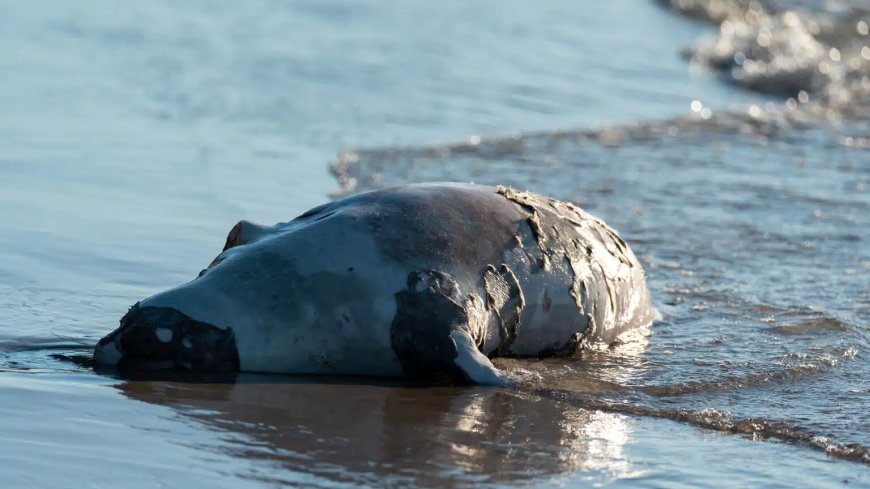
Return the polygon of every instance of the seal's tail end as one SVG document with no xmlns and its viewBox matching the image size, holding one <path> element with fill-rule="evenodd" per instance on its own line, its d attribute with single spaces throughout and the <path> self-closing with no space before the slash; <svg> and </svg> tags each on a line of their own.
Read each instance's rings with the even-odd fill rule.
<svg viewBox="0 0 870 489">
<path fill-rule="evenodd" d="M 497 369 L 486 356 L 478 350 L 470 335 L 464 331 L 454 330 L 449 334 L 456 346 L 457 357 L 454 360 L 455 365 L 473 382 L 481 385 L 504 386 L 508 385 L 508 377 Z"/>
</svg>

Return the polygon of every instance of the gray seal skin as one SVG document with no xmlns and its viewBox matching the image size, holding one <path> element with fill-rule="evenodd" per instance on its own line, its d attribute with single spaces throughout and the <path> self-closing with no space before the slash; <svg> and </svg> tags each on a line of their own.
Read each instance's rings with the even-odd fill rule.
<svg viewBox="0 0 870 489">
<path fill-rule="evenodd" d="M 230 232 L 223 250 L 195 280 L 135 304 L 121 320 L 120 327 L 99 341 L 94 352 L 95 364 L 134 369 L 234 370 L 302 374 L 336 374 L 429 377 L 446 374 L 483 384 L 504 384 L 509 378 L 490 363 L 493 356 L 534 357 L 570 355 L 591 344 L 610 344 L 627 331 L 649 325 L 657 314 L 651 303 L 643 269 L 624 241 L 608 225 L 572 204 L 511 188 L 449 183 L 406 185 L 359 194 L 314 208 L 291 221 L 269 227 L 241 221 Z"/>
</svg>

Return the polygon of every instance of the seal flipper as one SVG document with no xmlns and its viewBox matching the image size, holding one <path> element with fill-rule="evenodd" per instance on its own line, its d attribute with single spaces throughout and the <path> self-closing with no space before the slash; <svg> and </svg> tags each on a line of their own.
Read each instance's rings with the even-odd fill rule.
<svg viewBox="0 0 870 489">
<path fill-rule="evenodd" d="M 467 332 L 457 329 L 450 332 L 450 337 L 453 341 L 456 347 L 456 356 L 453 362 L 471 381 L 482 385 L 503 386 L 507 384 L 507 376 L 499 371 L 483 353 L 478 350 L 472 338 Z"/>
<path fill-rule="evenodd" d="M 412 271 L 408 277 L 406 289 L 395 294 L 397 307 L 390 334 L 391 345 L 405 372 L 410 375 L 425 378 L 441 373 L 469 379 L 473 382 L 489 385 L 505 385 L 505 378 L 477 348 L 476 343 L 467 329 L 469 325 L 469 314 L 456 281 L 452 275 L 432 269 Z"/>
</svg>

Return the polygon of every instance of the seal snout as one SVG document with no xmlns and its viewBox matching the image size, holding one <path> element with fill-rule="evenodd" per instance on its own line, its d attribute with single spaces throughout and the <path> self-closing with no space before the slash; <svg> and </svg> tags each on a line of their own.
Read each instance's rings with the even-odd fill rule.
<svg viewBox="0 0 870 489">
<path fill-rule="evenodd" d="M 116 331 L 100 340 L 96 346 L 94 352 L 94 364 L 107 366 L 118 365 L 122 357 L 122 356 L 118 343 L 119 331 Z"/>
<path fill-rule="evenodd" d="M 239 370 L 239 358 L 233 328 L 222 328 L 196 320 L 173 308 L 165 307 L 141 307 L 138 303 L 122 318 L 120 327 L 99 341 L 94 351 L 94 360 L 97 365 L 117 367 L 121 369 L 139 370 L 180 369 L 200 371 Z"/>
</svg>

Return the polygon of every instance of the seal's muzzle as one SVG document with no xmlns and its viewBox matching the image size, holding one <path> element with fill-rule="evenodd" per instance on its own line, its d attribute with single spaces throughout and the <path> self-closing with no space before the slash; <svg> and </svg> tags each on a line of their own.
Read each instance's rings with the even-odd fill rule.
<svg viewBox="0 0 870 489">
<path fill-rule="evenodd" d="M 158 369 L 181 369 L 199 371 L 239 371 L 239 357 L 233 328 L 222 328 L 195 320 L 175 309 L 166 307 L 140 307 L 137 302 L 121 320 L 119 328 L 100 340 L 94 351 L 94 361 L 97 365 L 117 367 L 121 369 L 153 370 Z"/>
</svg>

